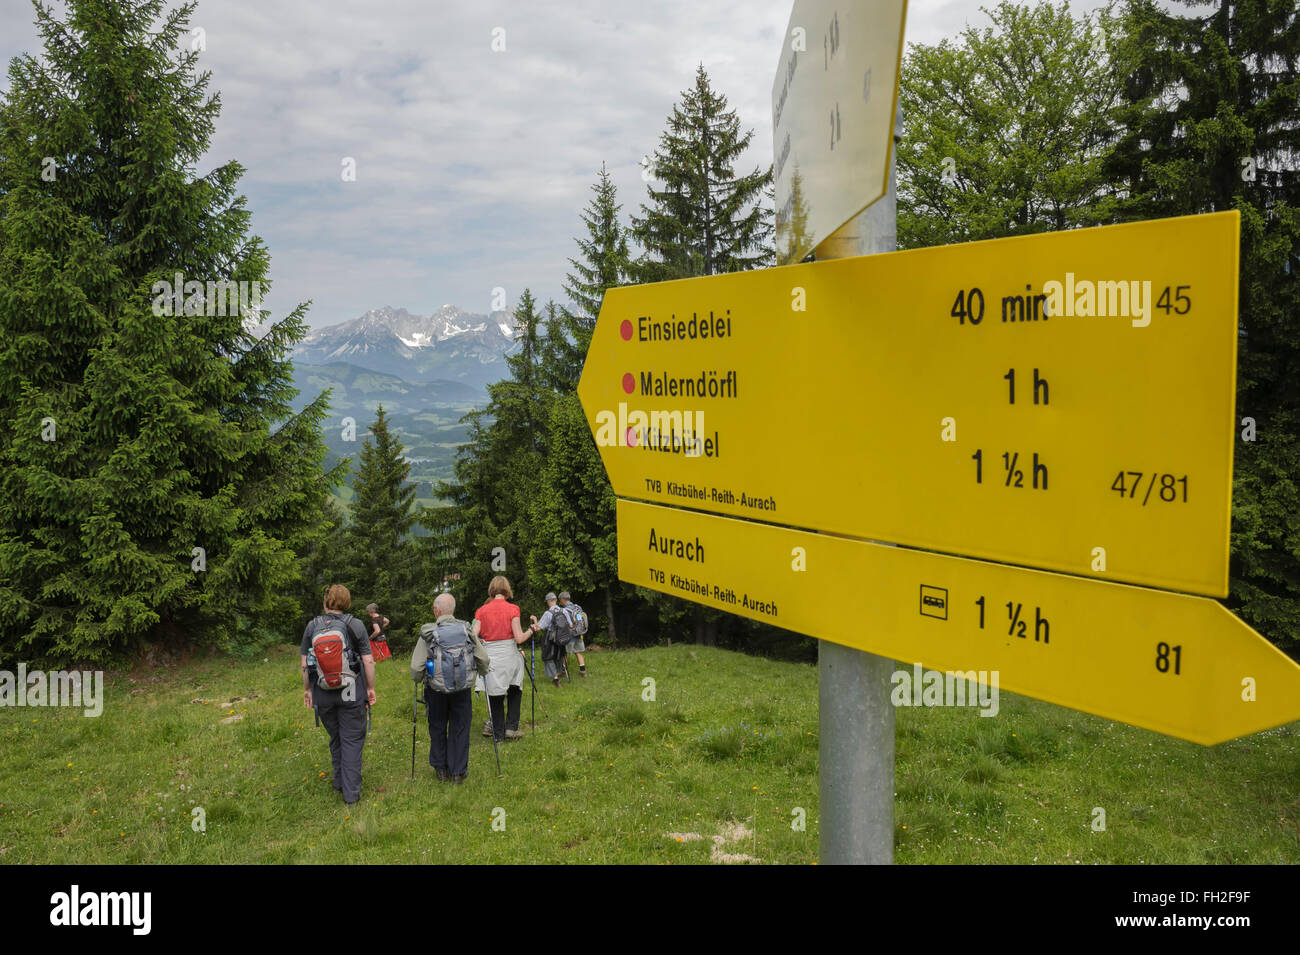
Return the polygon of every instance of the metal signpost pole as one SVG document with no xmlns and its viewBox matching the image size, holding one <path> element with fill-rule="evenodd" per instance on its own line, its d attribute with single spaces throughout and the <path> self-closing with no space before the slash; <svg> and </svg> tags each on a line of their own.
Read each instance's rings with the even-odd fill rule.
<svg viewBox="0 0 1300 955">
<path fill-rule="evenodd" d="M 890 659 L 820 639 L 818 643 L 819 707 L 819 857 L 821 864 L 892 864 L 894 839 L 895 716 L 891 698 L 891 676 L 897 665 Z M 896 250 L 895 153 L 892 149 L 887 193 L 818 247 L 818 259 L 887 252 Z M 895 142 L 901 135 L 901 107 L 895 115 Z"/>
</svg>

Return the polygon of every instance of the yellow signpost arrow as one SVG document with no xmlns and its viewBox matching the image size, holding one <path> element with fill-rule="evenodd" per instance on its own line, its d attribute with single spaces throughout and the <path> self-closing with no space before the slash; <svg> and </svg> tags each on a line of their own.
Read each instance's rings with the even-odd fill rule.
<svg viewBox="0 0 1300 955">
<path fill-rule="evenodd" d="M 1057 704 L 1208 745 L 1300 719 L 1300 667 L 1214 600 L 952 557 L 620 499 L 617 506 L 619 579 L 763 622 L 934 670 L 981 674 L 980 682 Z"/>
<path fill-rule="evenodd" d="M 606 294 L 578 391 L 616 495 L 1080 575 L 1219 596 L 1226 595 L 1233 442 L 1237 324 L 1238 214 L 1231 212 L 869 256 L 609 290 Z"/>
</svg>

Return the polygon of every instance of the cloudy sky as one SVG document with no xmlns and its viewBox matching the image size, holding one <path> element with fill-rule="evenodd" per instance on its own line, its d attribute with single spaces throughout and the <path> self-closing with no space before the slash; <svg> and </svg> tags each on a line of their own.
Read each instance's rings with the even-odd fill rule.
<svg viewBox="0 0 1300 955">
<path fill-rule="evenodd" d="M 646 197 L 639 161 L 654 149 L 671 108 L 701 62 L 754 137 L 743 171 L 771 162 L 771 87 L 792 0 L 477 0 L 365 0 L 201 0 L 190 23 L 205 32 L 202 60 L 222 98 L 222 112 L 203 172 L 234 157 L 247 168 L 242 184 L 256 230 L 270 246 L 274 289 L 265 304 L 277 318 L 299 301 L 312 300 L 311 325 L 331 325 L 385 304 L 426 315 L 446 303 L 486 313 L 495 287 L 504 288 L 511 306 L 525 286 L 541 299 L 559 298 L 591 184 L 603 160 L 615 178 L 625 217 Z M 930 44 L 987 21 L 977 0 L 910 0 L 906 41 Z M 0 57 L 40 52 L 30 7 L 21 0 L 0 3 Z M 342 181 L 343 158 L 355 159 L 356 181 Z M 1073 2 L 1076 13 L 1095 9 L 1101 0 Z"/>
</svg>

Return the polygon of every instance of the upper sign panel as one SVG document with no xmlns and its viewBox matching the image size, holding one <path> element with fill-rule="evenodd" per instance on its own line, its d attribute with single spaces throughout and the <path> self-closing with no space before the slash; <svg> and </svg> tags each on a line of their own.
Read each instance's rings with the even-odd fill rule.
<svg viewBox="0 0 1300 955">
<path fill-rule="evenodd" d="M 772 90 L 774 161 L 778 261 L 782 264 L 797 262 L 842 225 L 885 194 L 889 169 L 907 0 L 857 0 L 796 0 L 786 32 Z"/>
<path fill-rule="evenodd" d="M 610 290 L 605 297 L 578 391 L 616 494 L 626 497 L 1051 570 L 1218 596 L 1226 595 L 1234 424 L 1239 214 L 1231 212 L 861 257 Z"/>
</svg>

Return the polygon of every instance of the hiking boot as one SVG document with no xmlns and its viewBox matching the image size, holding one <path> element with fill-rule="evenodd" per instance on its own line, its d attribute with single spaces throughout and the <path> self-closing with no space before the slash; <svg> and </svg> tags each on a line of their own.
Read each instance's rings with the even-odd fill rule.
<svg viewBox="0 0 1300 955">
<path fill-rule="evenodd" d="M 557 676 L 552 678 L 552 682 L 557 689 L 560 685 L 560 677 Z"/>
<path fill-rule="evenodd" d="M 518 730 L 513 730 L 507 729 L 505 735 L 507 740 L 513 741 L 524 738 L 526 734 Z"/>
<path fill-rule="evenodd" d="M 493 734 L 491 722 L 492 721 L 488 720 L 484 724 L 482 732 L 482 736 L 487 737 L 491 737 Z"/>
<path fill-rule="evenodd" d="M 445 769 L 436 769 L 436 776 L 439 781 L 444 782 L 449 781 L 450 775 Z"/>
<path fill-rule="evenodd" d="M 587 671 L 585 667 L 580 667 L 580 676 L 584 678 L 587 676 Z"/>
<path fill-rule="evenodd" d="M 454 784 L 462 784 L 466 781 L 467 774 L 456 774 L 450 776 L 450 781 Z"/>
</svg>

